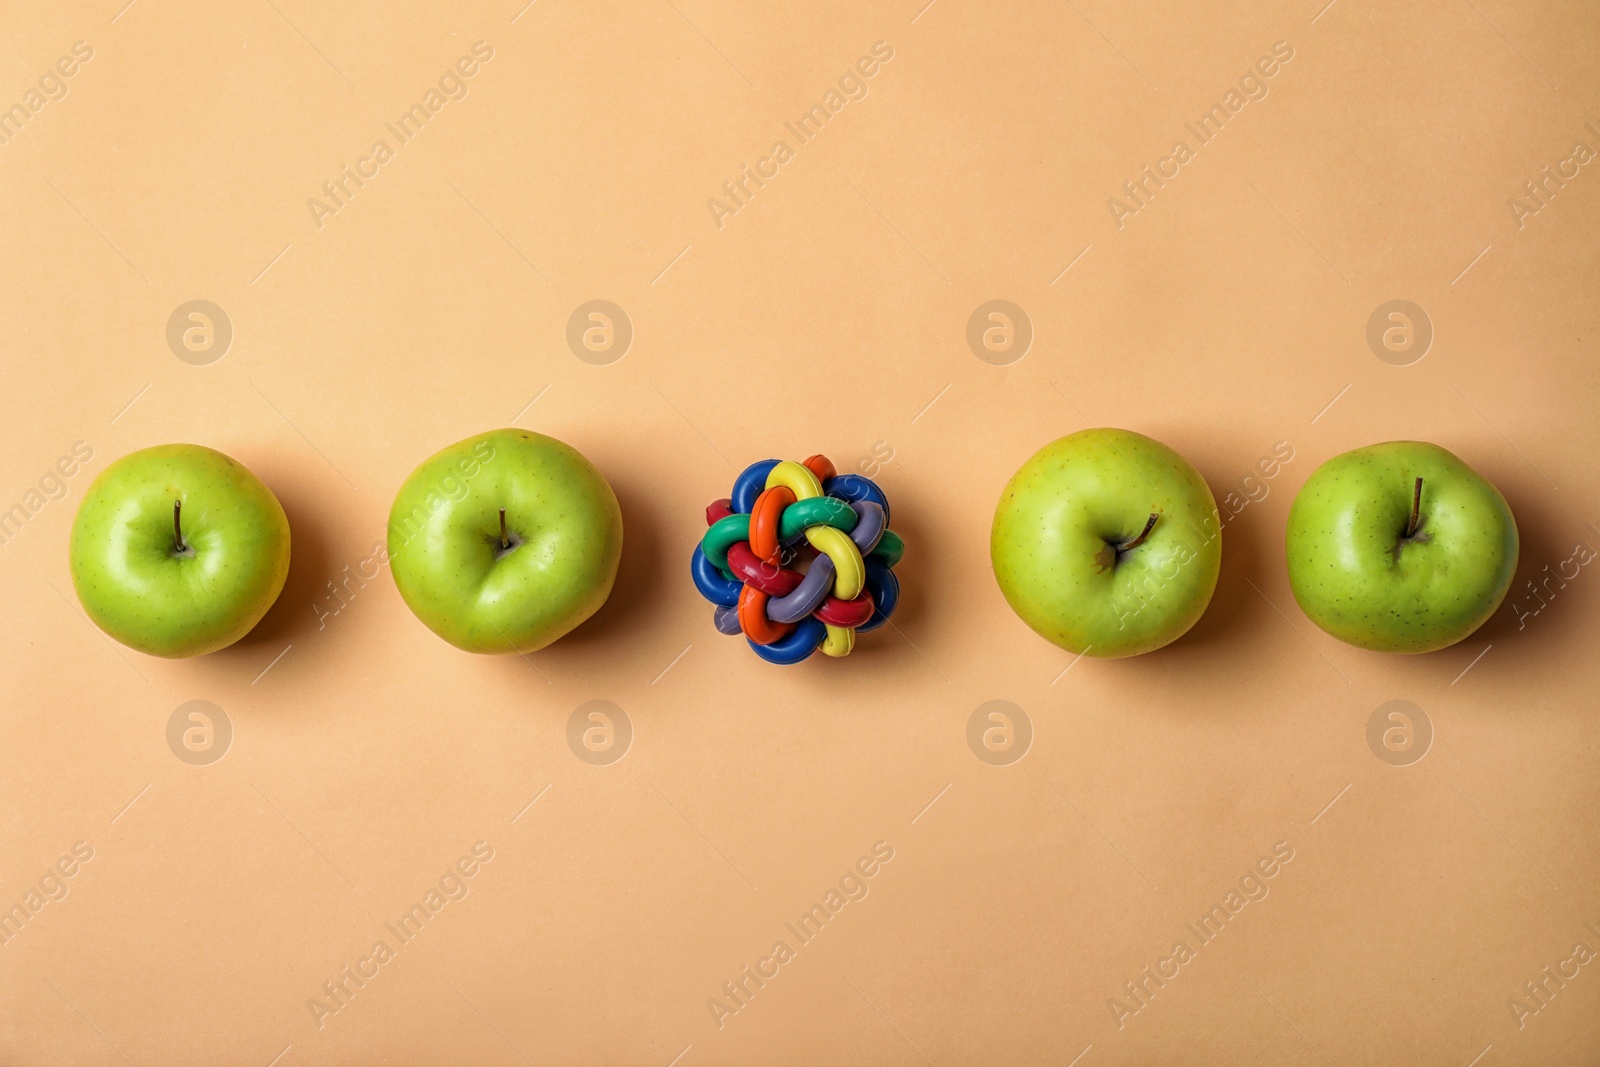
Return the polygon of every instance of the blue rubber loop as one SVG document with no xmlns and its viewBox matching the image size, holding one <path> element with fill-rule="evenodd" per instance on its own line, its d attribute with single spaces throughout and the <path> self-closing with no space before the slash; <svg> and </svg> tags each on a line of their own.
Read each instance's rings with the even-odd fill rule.
<svg viewBox="0 0 1600 1067">
<path fill-rule="evenodd" d="M 870 479 L 858 474 L 846 473 L 827 480 L 824 484 L 824 492 L 828 495 L 837 497 L 851 503 L 864 500 L 870 500 L 883 508 L 886 526 L 890 521 L 890 508 L 886 497 L 882 490 Z"/>
<path fill-rule="evenodd" d="M 747 638 L 747 642 L 757 655 L 768 662 L 787 665 L 800 662 L 814 653 L 826 636 L 826 626 L 814 617 L 807 617 L 800 622 L 791 633 L 773 644 L 763 645 Z"/>
<path fill-rule="evenodd" d="M 890 568 L 874 557 L 865 559 L 865 589 L 872 595 L 876 608 L 871 618 L 857 629 L 858 634 L 872 631 L 885 624 L 897 605 L 900 589 L 898 580 Z"/>
<path fill-rule="evenodd" d="M 779 460 L 769 459 L 750 464 L 736 479 L 730 498 L 734 512 L 749 514 L 758 496 L 765 489 L 767 477 L 771 470 L 778 465 Z"/>
<path fill-rule="evenodd" d="M 724 606 L 736 606 L 743 586 L 742 581 L 724 576 L 708 559 L 700 546 L 696 544 L 691 561 L 691 574 L 695 585 L 703 597 L 714 604 Z"/>
</svg>

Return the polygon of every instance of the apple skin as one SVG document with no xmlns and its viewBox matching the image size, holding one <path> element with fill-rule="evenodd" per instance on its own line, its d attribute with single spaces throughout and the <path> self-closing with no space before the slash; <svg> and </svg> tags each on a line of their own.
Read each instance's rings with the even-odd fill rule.
<svg viewBox="0 0 1600 1067">
<path fill-rule="evenodd" d="M 1221 560 L 1220 523 L 1214 496 L 1197 470 L 1168 446 L 1132 431 L 1092 428 L 1064 437 L 1044 447 L 1021 467 L 1006 486 L 996 510 L 991 533 L 991 558 L 997 582 L 1012 609 L 1042 637 L 1071 652 L 1106 658 L 1132 657 L 1165 646 L 1189 630 L 1205 611 L 1216 586 Z M 1160 516 L 1145 541 L 1119 554 L 1113 546 L 1137 538 L 1152 513 Z"/>
<path fill-rule="evenodd" d="M 1396 441 L 1356 449 L 1328 460 L 1311 475 L 1291 505 L 1286 534 L 1287 564 L 1292 591 L 1303 612 L 1325 632 L 1357 647 L 1386 652 L 1421 653 L 1447 647 L 1467 637 L 1495 612 L 1511 587 L 1519 552 L 1518 530 L 1508 504 L 1497 488 L 1448 450 L 1426 442 Z M 1423 478 L 1418 539 L 1400 541 L 1410 519 L 1415 479 Z"/>
<path fill-rule="evenodd" d="M 143 653 L 168 658 L 194 657 L 230 646 L 250 631 L 278 598 L 286 579 L 290 558 L 290 529 L 281 505 L 271 491 L 243 465 L 219 451 L 193 444 L 168 444 L 136 451 L 112 463 L 94 480 L 77 512 L 70 535 L 69 560 L 73 583 L 84 609 L 93 622 L 114 639 Z M 189 553 L 177 554 L 173 522 L 174 501 L 181 502 L 182 536 Z"/>
<path fill-rule="evenodd" d="M 621 511 L 609 483 L 581 453 L 561 441 L 530 431 L 512 428 L 487 432 L 447 447 L 420 464 L 399 490 L 389 518 L 388 545 L 391 572 L 404 601 L 426 626 L 455 647 L 474 653 L 526 653 L 546 647 L 594 614 L 609 597 L 620 561 L 623 532 Z M 500 550 L 500 509 L 505 508 L 508 535 L 515 543 L 507 553 Z"/>
</svg>

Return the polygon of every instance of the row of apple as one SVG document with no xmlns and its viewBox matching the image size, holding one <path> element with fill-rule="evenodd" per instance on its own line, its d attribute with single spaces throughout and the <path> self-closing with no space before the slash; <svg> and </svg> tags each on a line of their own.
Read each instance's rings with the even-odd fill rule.
<svg viewBox="0 0 1600 1067">
<path fill-rule="evenodd" d="M 1173 642 L 1197 622 L 1212 598 L 1221 565 L 1221 529 L 1212 492 L 1194 466 L 1164 444 L 1129 430 L 1093 429 L 1060 438 L 1031 457 L 1005 486 L 993 519 L 990 557 L 1001 592 L 1020 618 L 1046 639 L 1074 653 L 1103 657 L 1137 656 Z M 529 652 L 549 645 L 591 616 L 607 600 L 617 574 L 623 535 L 622 514 L 608 482 L 584 456 L 565 443 L 534 432 L 505 428 L 459 442 L 426 459 L 408 478 L 394 500 L 387 531 L 391 571 L 403 599 L 422 622 L 449 643 L 472 652 Z M 1495 487 L 1445 448 L 1422 442 L 1388 442 L 1347 452 L 1319 466 L 1292 503 L 1286 535 L 1289 578 L 1295 598 L 1311 620 L 1333 636 L 1365 649 L 1423 653 L 1457 643 L 1488 619 L 1508 592 L 1518 557 L 1518 534 L 1509 506 Z M 89 489 L 72 525 L 70 555 L 73 583 L 88 616 L 114 639 L 152 656 L 187 657 L 223 649 L 250 632 L 276 600 L 288 574 L 291 530 L 273 493 L 242 464 L 203 445 L 173 444 L 139 450 L 106 467 Z"/>
</svg>

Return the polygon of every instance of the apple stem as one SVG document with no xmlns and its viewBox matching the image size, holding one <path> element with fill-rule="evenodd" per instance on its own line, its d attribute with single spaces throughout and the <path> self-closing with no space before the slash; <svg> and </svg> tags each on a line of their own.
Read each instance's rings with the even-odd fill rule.
<svg viewBox="0 0 1600 1067">
<path fill-rule="evenodd" d="M 1410 518 L 1404 532 L 1403 537 L 1409 539 L 1414 535 L 1419 525 L 1420 498 L 1424 479 L 1418 476 L 1415 480 L 1413 499 Z"/>
<path fill-rule="evenodd" d="M 179 553 L 187 552 L 187 548 L 182 535 L 180 518 L 181 510 L 181 501 L 175 499 L 173 515 L 173 524 L 175 539 L 175 550 Z"/>
<path fill-rule="evenodd" d="M 1118 553 L 1125 552 L 1137 547 L 1146 540 L 1159 519 L 1158 513 L 1152 513 L 1142 531 L 1132 539 L 1116 546 Z"/>
<path fill-rule="evenodd" d="M 506 513 L 504 508 L 499 508 L 500 535 L 500 547 L 502 551 L 509 549 L 510 545 L 507 537 L 506 518 Z"/>
</svg>

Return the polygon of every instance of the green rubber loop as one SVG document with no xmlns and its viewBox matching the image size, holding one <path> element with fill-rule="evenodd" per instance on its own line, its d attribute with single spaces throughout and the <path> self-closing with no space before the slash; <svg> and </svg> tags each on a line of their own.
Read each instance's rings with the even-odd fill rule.
<svg viewBox="0 0 1600 1067">
<path fill-rule="evenodd" d="M 847 533 L 857 524 L 858 517 L 848 503 L 835 497 L 819 496 L 796 501 L 783 510 L 780 522 L 779 537 L 784 540 L 798 536 L 810 527 L 819 525 L 832 527 Z"/>
<path fill-rule="evenodd" d="M 897 534 L 890 530 L 885 530 L 870 557 L 879 559 L 891 568 L 899 562 L 903 555 L 905 547 L 903 540 Z"/>
<path fill-rule="evenodd" d="M 727 554 L 730 547 L 740 541 L 749 541 L 750 514 L 746 513 L 734 513 L 726 516 L 710 526 L 703 537 L 701 547 L 706 558 L 727 577 L 734 578 L 728 566 Z"/>
</svg>

